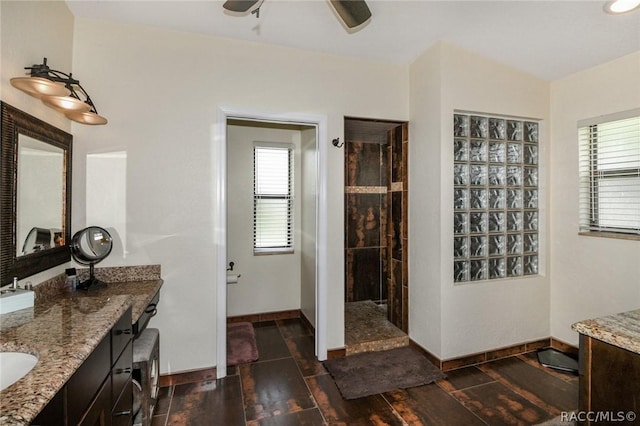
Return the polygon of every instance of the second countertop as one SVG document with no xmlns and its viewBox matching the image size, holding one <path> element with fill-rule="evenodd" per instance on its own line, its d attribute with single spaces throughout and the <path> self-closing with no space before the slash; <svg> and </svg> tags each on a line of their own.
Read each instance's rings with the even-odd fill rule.
<svg viewBox="0 0 640 426">
<path fill-rule="evenodd" d="M 615 346 L 635 353 L 640 354 L 640 309 L 639 309 L 582 321 L 572 324 L 573 329 L 584 335 L 597 339 Z"/>
</svg>

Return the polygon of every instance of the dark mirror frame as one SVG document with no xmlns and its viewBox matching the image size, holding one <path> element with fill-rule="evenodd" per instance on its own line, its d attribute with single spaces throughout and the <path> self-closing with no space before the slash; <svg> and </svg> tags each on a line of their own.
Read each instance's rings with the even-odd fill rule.
<svg viewBox="0 0 640 426">
<path fill-rule="evenodd" d="M 1 108 L 0 179 L 0 285 L 5 285 L 11 282 L 14 277 L 21 279 L 71 260 L 69 246 L 71 239 L 71 175 L 72 153 L 72 135 L 63 131 L 4 102 L 0 102 Z M 16 239 L 17 161 L 17 146 L 19 133 L 60 148 L 64 151 L 64 191 L 64 237 L 65 245 L 21 256 L 16 256 L 17 243 Z"/>
</svg>

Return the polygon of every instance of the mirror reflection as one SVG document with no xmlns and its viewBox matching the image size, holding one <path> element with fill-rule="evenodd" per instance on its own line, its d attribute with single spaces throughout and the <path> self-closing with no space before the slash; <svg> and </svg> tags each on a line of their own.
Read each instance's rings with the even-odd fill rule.
<svg viewBox="0 0 640 426">
<path fill-rule="evenodd" d="M 57 246 L 64 246 L 65 242 L 63 229 L 64 225 L 63 215 L 64 209 L 64 149 L 43 142 L 23 134 L 18 135 L 18 152 L 16 198 L 16 257 L 48 249 Z"/>
</svg>

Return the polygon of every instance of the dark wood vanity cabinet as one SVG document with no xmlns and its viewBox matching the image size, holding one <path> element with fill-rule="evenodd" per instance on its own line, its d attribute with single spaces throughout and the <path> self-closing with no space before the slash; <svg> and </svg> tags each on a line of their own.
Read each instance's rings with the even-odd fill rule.
<svg viewBox="0 0 640 426">
<path fill-rule="evenodd" d="M 133 331 L 130 310 L 128 315 L 123 316 L 113 328 L 111 332 L 111 352 L 112 366 L 110 374 L 111 382 L 111 413 L 112 425 L 132 425 L 133 421 L 133 395 L 132 382 L 133 360 Z"/>
<path fill-rule="evenodd" d="M 132 326 L 131 309 L 128 309 L 117 322 L 108 334 L 72 376 L 67 383 L 35 419 L 31 425 L 70 426 L 74 425 L 93 426 L 107 426 L 132 425 L 133 419 L 132 367 L 133 363 Z"/>
<path fill-rule="evenodd" d="M 640 416 L 640 355 L 624 349 L 585 335 L 580 335 L 580 373 L 579 396 L 579 413 L 600 413 L 612 416 L 609 420 L 616 421 L 620 424 L 635 424 L 636 416 Z M 578 420 L 580 425 L 587 425 L 597 423 L 593 418 L 586 417 Z M 633 419 L 624 417 L 630 415 Z"/>
</svg>

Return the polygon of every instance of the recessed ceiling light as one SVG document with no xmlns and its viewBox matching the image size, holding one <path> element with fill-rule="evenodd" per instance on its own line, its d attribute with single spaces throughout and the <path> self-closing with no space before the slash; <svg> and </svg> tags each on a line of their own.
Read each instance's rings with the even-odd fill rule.
<svg viewBox="0 0 640 426">
<path fill-rule="evenodd" d="M 608 2 L 605 6 L 605 12 L 612 14 L 620 14 L 628 12 L 634 10 L 640 6 L 640 0 L 615 0 Z"/>
</svg>

